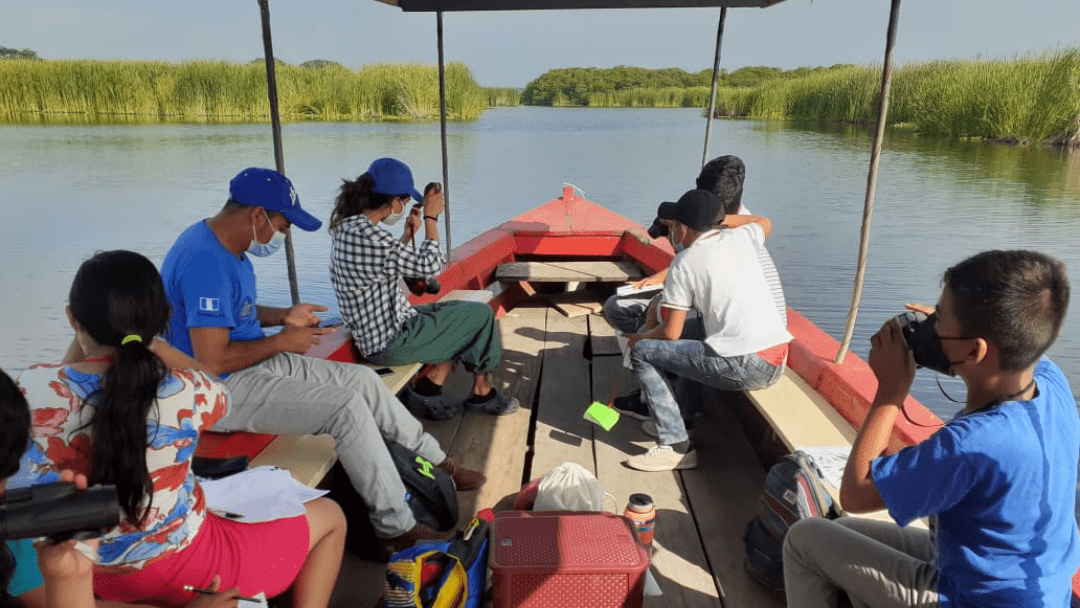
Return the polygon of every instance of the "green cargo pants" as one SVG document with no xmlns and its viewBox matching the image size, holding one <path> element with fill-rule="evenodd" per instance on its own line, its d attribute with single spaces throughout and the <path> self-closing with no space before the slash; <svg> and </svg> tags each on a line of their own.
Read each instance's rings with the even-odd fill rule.
<svg viewBox="0 0 1080 608">
<path fill-rule="evenodd" d="M 501 359 L 501 343 L 495 324 L 494 312 L 486 303 L 451 301 L 416 306 L 418 314 L 406 320 L 398 332 L 381 352 L 367 356 L 367 360 L 378 365 L 395 366 L 418 362 L 432 364 L 453 360 L 462 362 L 469 373 L 476 374 L 492 372 L 499 366 Z"/>
</svg>

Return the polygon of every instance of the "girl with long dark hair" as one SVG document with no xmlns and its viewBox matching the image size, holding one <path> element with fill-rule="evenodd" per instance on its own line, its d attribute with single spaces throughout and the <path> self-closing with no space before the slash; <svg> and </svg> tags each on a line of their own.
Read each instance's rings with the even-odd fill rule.
<svg viewBox="0 0 1080 608">
<path fill-rule="evenodd" d="M 68 316 L 84 357 L 71 365 L 33 367 L 19 378 L 34 411 L 33 443 L 26 458 L 38 482 L 50 482 L 61 467 L 88 474 L 91 483 L 116 484 L 124 521 L 102 538 L 94 580 L 95 591 L 103 597 L 126 602 L 147 601 L 179 606 L 197 597 L 182 586 L 209 587 L 218 574 L 224 587 L 238 587 L 242 595 L 277 595 L 292 586 L 295 607 L 326 607 L 340 563 L 344 543 L 345 519 L 336 504 L 324 498 L 308 502 L 306 515 L 256 524 L 236 523 L 208 511 L 202 491 L 190 469 L 200 430 L 210 427 L 228 411 L 228 395 L 222 383 L 197 370 L 169 370 L 149 346 L 166 327 L 170 312 L 159 273 L 148 259 L 129 250 L 98 253 L 79 267 L 69 294 Z"/>
</svg>

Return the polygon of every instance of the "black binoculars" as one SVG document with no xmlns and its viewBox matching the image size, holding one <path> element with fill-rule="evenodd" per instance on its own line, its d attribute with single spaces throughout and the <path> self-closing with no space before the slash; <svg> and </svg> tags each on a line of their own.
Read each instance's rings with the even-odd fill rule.
<svg viewBox="0 0 1080 608">
<path fill-rule="evenodd" d="M 54 542 L 75 539 L 95 538 L 120 523 L 120 512 L 116 488 L 112 485 L 95 486 L 83 491 L 76 490 L 74 484 L 65 482 L 57 482 L 6 491 L 0 504 L 0 538 L 10 540 L 45 537 Z"/>
<path fill-rule="evenodd" d="M 441 286 L 437 279 L 433 276 L 427 277 L 405 278 L 406 285 L 412 294 L 417 296 L 421 296 L 425 294 L 437 294 L 441 291 Z"/>
<path fill-rule="evenodd" d="M 669 226 L 663 223 L 659 218 L 655 218 L 647 230 L 648 235 L 652 238 L 655 239 L 669 235 Z"/>
</svg>

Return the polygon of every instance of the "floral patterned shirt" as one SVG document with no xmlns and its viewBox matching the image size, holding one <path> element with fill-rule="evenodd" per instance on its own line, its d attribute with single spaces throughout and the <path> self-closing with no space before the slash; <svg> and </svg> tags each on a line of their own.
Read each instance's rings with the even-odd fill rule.
<svg viewBox="0 0 1080 608">
<path fill-rule="evenodd" d="M 195 538 L 205 517 L 206 507 L 203 492 L 190 469 L 200 430 L 209 428 L 228 411 L 228 395 L 225 385 L 196 370 L 173 370 L 159 386 L 158 397 L 147 421 L 147 463 L 153 485 L 153 503 L 142 527 L 125 520 L 103 537 L 99 548 L 100 566 L 130 569 L 138 569 L 183 549 Z M 27 471 L 35 484 L 57 481 L 59 470 L 66 469 L 87 474 L 91 471 L 92 448 L 89 425 L 100 391 L 101 376 L 83 373 L 66 366 L 35 366 L 21 374 L 18 381 L 31 407 L 33 417 L 32 440 L 22 462 L 22 471 Z"/>
</svg>

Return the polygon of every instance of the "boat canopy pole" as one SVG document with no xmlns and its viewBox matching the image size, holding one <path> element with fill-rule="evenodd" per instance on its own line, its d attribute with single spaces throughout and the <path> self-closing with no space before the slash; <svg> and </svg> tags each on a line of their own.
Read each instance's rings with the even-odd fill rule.
<svg viewBox="0 0 1080 608">
<path fill-rule="evenodd" d="M 716 97 L 717 93 L 723 35 L 727 12 L 727 6 L 723 6 L 720 13 L 715 53 L 710 98 L 707 113 L 707 119 L 702 160 L 702 168 L 706 164 L 709 154 L 712 122 L 716 111 Z"/>
<path fill-rule="evenodd" d="M 450 200 L 448 169 L 447 126 L 445 67 L 443 35 L 443 12 L 438 10 L 437 16 L 438 68 L 439 79 L 440 113 L 442 168 L 443 179 L 442 190 L 445 206 L 444 211 L 446 250 L 447 261 L 450 261 L 452 248 L 451 243 Z"/>
<path fill-rule="evenodd" d="M 285 174 L 280 122 L 275 71 L 275 60 L 273 55 L 268 0 L 258 0 L 261 16 L 269 104 L 272 127 L 273 143 L 276 169 L 280 174 Z M 292 302 L 295 305 L 300 303 L 291 228 L 285 230 L 285 248 L 289 283 Z"/>
<path fill-rule="evenodd" d="M 858 258 L 852 300 L 842 341 L 835 362 L 842 363 L 848 350 L 853 334 L 864 282 L 866 261 L 880 157 L 888 110 L 893 67 L 893 57 L 901 0 L 892 0 L 888 28 L 884 63 L 882 73 L 876 130 L 872 148 L 870 165 L 868 174 Z"/>
</svg>

